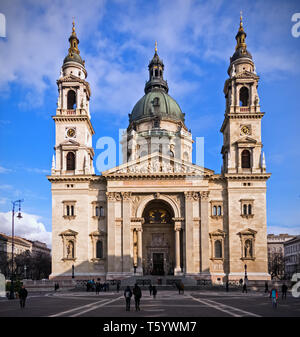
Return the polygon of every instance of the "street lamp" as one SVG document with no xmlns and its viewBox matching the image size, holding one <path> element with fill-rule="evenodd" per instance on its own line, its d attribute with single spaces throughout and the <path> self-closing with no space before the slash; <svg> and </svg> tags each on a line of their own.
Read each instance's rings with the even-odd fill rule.
<svg viewBox="0 0 300 337">
<path fill-rule="evenodd" d="M 247 279 L 247 266 L 245 263 L 244 267 L 245 271 L 245 282 Z"/>
<path fill-rule="evenodd" d="M 12 201 L 13 206 L 12 211 L 12 250 L 11 269 L 11 281 L 10 294 L 9 299 L 14 299 L 14 225 L 15 209 L 15 208 L 17 204 L 19 208 L 18 211 L 17 219 L 18 217 L 19 221 L 22 217 L 21 212 L 21 202 L 25 201 L 23 200 L 17 200 L 13 202 Z"/>
<path fill-rule="evenodd" d="M 75 276 L 74 275 L 74 264 L 72 264 L 72 280 Z"/>
</svg>

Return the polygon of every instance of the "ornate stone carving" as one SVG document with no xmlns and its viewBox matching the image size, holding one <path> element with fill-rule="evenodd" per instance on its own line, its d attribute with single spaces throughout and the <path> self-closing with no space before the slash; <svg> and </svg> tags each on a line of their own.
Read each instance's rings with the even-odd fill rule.
<svg viewBox="0 0 300 337">
<path fill-rule="evenodd" d="M 130 192 L 121 192 L 121 194 L 123 198 L 124 201 L 128 201 L 131 200 L 132 193 Z"/>
<path fill-rule="evenodd" d="M 131 174 L 138 173 L 199 173 L 203 173 L 202 171 L 191 166 L 186 165 L 178 163 L 171 161 L 164 160 L 160 161 L 157 157 L 154 160 L 142 162 L 143 163 L 134 164 L 130 166 L 122 167 L 114 173 L 133 173 Z"/>
<path fill-rule="evenodd" d="M 107 199 L 110 201 L 120 201 L 122 199 L 121 194 L 122 193 L 116 192 L 106 192 Z"/>
<path fill-rule="evenodd" d="M 201 200 L 208 200 L 210 192 L 208 191 L 201 191 L 200 194 Z"/>
<path fill-rule="evenodd" d="M 159 199 L 160 197 L 160 193 L 154 193 L 154 197 L 155 199 Z"/>
<path fill-rule="evenodd" d="M 135 215 L 137 210 L 137 208 L 141 200 L 141 197 L 139 196 L 134 196 L 131 198 L 132 210 L 132 215 Z"/>
<path fill-rule="evenodd" d="M 189 200 L 193 200 L 197 201 L 199 198 L 199 193 L 194 191 L 190 192 L 184 192 L 185 196 L 186 199 Z"/>
</svg>

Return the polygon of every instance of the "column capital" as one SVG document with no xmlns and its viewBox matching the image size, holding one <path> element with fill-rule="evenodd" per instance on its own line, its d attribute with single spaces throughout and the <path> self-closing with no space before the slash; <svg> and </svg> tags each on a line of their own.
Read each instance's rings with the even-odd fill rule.
<svg viewBox="0 0 300 337">
<path fill-rule="evenodd" d="M 120 201 L 121 199 L 121 193 L 117 192 L 106 192 L 107 199 L 110 201 Z"/>
<path fill-rule="evenodd" d="M 200 195 L 201 200 L 205 201 L 208 200 L 210 192 L 211 191 L 202 191 L 201 190 Z"/>
<path fill-rule="evenodd" d="M 128 201 L 131 200 L 132 192 L 121 192 L 122 197 L 124 201 Z"/>
<path fill-rule="evenodd" d="M 191 191 L 187 191 L 189 192 L 184 192 L 184 193 L 186 200 L 193 200 L 197 201 L 199 198 L 199 192 Z"/>
</svg>

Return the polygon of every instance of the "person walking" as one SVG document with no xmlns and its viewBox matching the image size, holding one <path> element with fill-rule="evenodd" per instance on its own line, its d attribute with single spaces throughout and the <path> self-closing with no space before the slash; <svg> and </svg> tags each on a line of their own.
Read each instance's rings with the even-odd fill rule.
<svg viewBox="0 0 300 337">
<path fill-rule="evenodd" d="M 25 308 L 25 304 L 28 293 L 28 291 L 26 290 L 24 285 L 23 285 L 20 290 L 19 293 L 20 305 L 21 309 L 24 308 Z"/>
<path fill-rule="evenodd" d="M 282 289 L 282 299 L 285 299 L 286 301 L 286 297 L 288 288 L 286 284 L 284 283 L 283 282 Z"/>
<path fill-rule="evenodd" d="M 277 308 L 277 304 L 278 294 L 277 289 L 274 287 L 273 287 L 270 293 L 270 296 L 272 300 L 272 305 L 274 309 Z"/>
<path fill-rule="evenodd" d="M 227 279 L 226 284 L 226 292 L 230 291 L 229 290 L 229 281 Z"/>
<path fill-rule="evenodd" d="M 247 294 L 247 285 L 246 281 L 244 281 L 242 293 L 246 292 Z"/>
<path fill-rule="evenodd" d="M 98 278 L 95 286 L 96 294 L 97 296 L 99 294 L 100 290 L 100 279 Z"/>
<path fill-rule="evenodd" d="M 127 286 L 124 292 L 124 295 L 126 303 L 126 311 L 130 311 L 130 305 L 132 294 L 132 292 L 129 286 Z"/>
<path fill-rule="evenodd" d="M 135 300 L 135 305 L 136 311 L 140 311 L 140 300 L 142 296 L 142 292 L 140 287 L 139 287 L 136 283 L 133 289 L 133 293 Z"/>
<path fill-rule="evenodd" d="M 120 281 L 117 281 L 117 293 L 119 293 L 120 287 Z"/>
<path fill-rule="evenodd" d="M 265 293 L 268 293 L 269 289 L 268 291 L 268 283 L 266 280 L 265 285 Z"/>
<path fill-rule="evenodd" d="M 149 288 L 150 296 L 152 296 L 153 287 L 151 283 L 150 282 Z"/>
<path fill-rule="evenodd" d="M 152 288 L 153 298 L 155 299 L 156 298 L 157 290 L 156 286 L 153 286 Z"/>
</svg>

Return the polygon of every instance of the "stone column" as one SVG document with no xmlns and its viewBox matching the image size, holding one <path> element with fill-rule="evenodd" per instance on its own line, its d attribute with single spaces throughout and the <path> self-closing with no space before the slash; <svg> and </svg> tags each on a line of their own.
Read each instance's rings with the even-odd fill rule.
<svg viewBox="0 0 300 337">
<path fill-rule="evenodd" d="M 108 248 L 107 249 L 107 270 L 108 274 L 111 273 L 115 272 L 115 204 L 115 193 L 113 192 L 108 192 L 106 193 L 107 197 L 107 244 Z"/>
<path fill-rule="evenodd" d="M 202 191 L 201 193 L 200 191 L 201 203 L 200 201 L 201 207 L 201 226 L 200 233 L 201 255 L 201 274 L 209 276 L 208 275 L 210 274 L 209 265 L 209 221 L 208 223 L 209 217 L 209 191 Z"/>
<path fill-rule="evenodd" d="M 131 264 L 130 243 L 130 236 L 131 232 L 130 227 L 130 209 L 131 193 L 129 192 L 123 192 L 122 194 L 123 202 L 122 207 L 123 229 L 122 233 L 123 241 L 123 272 L 130 272 L 131 270 Z"/>
<path fill-rule="evenodd" d="M 185 192 L 185 233 L 186 261 L 186 272 L 187 274 L 192 273 L 194 273 L 194 254 L 193 250 L 194 246 L 193 219 L 193 202 L 198 200 L 199 196 L 198 192 Z"/>
<path fill-rule="evenodd" d="M 182 273 L 181 264 L 181 245 L 180 234 L 183 227 L 182 224 L 183 218 L 173 218 L 173 219 L 175 223 L 174 229 L 175 233 L 175 264 L 174 275 L 177 275 Z"/>
<path fill-rule="evenodd" d="M 138 240 L 138 258 L 137 273 L 143 273 L 142 260 L 142 228 L 137 228 Z"/>
</svg>

